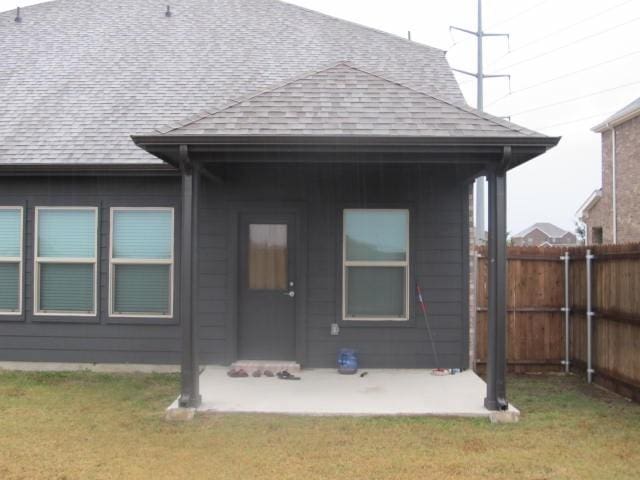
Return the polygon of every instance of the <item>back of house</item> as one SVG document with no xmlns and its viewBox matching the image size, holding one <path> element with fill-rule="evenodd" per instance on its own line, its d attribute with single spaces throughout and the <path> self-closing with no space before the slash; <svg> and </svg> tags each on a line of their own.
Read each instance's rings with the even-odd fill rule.
<svg viewBox="0 0 640 480">
<path fill-rule="evenodd" d="M 168 7 L 153 0 L 58 0 L 0 14 L 3 51 L 0 75 L 0 320 L 0 361 L 166 364 L 225 364 L 240 360 L 289 361 L 305 366 L 334 366 L 340 348 L 356 349 L 362 364 L 369 367 L 468 367 L 469 194 L 472 180 L 481 173 L 496 171 L 496 188 L 504 188 L 505 171 L 539 155 L 559 141 L 467 107 L 443 51 L 275 0 L 178 0 Z M 420 287 L 428 315 L 423 315 L 415 293 Z"/>
</svg>

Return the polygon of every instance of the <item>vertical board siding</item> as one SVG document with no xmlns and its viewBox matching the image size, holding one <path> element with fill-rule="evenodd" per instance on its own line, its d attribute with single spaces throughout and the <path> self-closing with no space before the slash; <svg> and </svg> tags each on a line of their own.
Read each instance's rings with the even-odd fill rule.
<svg viewBox="0 0 640 480">
<path fill-rule="evenodd" d="M 432 367 L 436 365 L 413 290 L 416 280 L 424 293 L 441 367 L 468 367 L 468 315 L 466 286 L 467 240 L 467 185 L 455 169 L 422 167 L 415 165 L 385 165 L 367 166 L 331 164 L 299 165 L 239 164 L 225 167 L 224 182 L 218 185 L 203 179 L 199 214 L 198 271 L 198 346 L 201 363 L 223 364 L 232 361 L 236 325 L 229 321 L 235 314 L 235 266 L 233 238 L 234 216 L 241 210 L 304 205 L 304 225 L 307 253 L 305 366 L 335 367 L 338 349 L 346 347 L 358 350 L 363 367 Z M 176 235 L 179 231 L 180 178 L 46 177 L 0 179 L 0 204 L 26 204 L 28 221 L 25 233 L 26 313 L 21 321 L 0 321 L 0 360 L 98 362 L 180 363 L 179 305 L 174 303 L 174 324 L 149 324 L 123 319 L 114 324 L 107 316 L 109 206 L 173 206 L 176 210 Z M 409 321 L 365 326 L 341 322 L 341 210 L 353 208 L 409 208 L 411 212 L 411 304 Z M 33 207 L 37 205 L 96 205 L 100 207 L 99 292 L 99 317 L 75 321 L 40 322 L 32 316 Z M 342 325 L 339 336 L 329 335 L 332 322 Z M 176 268 L 179 272 L 179 239 L 176 241 Z"/>
</svg>

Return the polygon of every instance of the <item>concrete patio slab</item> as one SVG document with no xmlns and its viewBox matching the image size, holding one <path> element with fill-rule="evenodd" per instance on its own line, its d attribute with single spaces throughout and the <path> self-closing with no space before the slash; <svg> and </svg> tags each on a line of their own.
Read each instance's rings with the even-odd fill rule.
<svg viewBox="0 0 640 480">
<path fill-rule="evenodd" d="M 486 390 L 485 382 L 471 371 L 445 376 L 433 376 L 430 370 L 404 370 L 370 369 L 364 378 L 359 375 L 340 375 L 333 369 L 305 369 L 299 374 L 301 381 L 262 377 L 231 378 L 226 375 L 227 368 L 208 366 L 199 377 L 202 402 L 198 412 L 232 412 L 304 415 L 340 415 L 363 416 L 398 415 L 489 417 L 491 412 L 484 408 L 483 402 Z M 509 407 L 515 416 L 519 414 L 517 409 Z M 178 408 L 177 399 L 169 408 Z"/>
</svg>

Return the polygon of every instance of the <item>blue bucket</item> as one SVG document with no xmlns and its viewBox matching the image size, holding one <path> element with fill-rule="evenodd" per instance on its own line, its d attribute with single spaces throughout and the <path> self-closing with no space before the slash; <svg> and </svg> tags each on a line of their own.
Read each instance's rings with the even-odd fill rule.
<svg viewBox="0 0 640 480">
<path fill-rule="evenodd" d="M 341 374 L 353 374 L 357 373 L 358 369 L 358 360 L 356 351 L 352 349 L 344 348 L 340 349 L 338 357 L 338 372 Z"/>
</svg>

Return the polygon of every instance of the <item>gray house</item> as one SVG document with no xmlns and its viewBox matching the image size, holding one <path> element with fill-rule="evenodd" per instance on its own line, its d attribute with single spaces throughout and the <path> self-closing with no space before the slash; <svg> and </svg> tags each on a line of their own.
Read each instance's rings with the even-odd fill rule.
<svg viewBox="0 0 640 480">
<path fill-rule="evenodd" d="M 543 153 L 559 141 L 467 107 L 443 51 L 274 0 L 184 0 L 167 7 L 154 0 L 59 0 L 1 14 L 0 130 L 0 361 L 87 362 L 182 364 L 182 405 L 198 404 L 198 365 L 257 359 L 293 360 L 305 367 L 334 366 L 339 348 L 356 348 L 363 366 L 424 368 L 435 366 L 414 292 L 422 288 L 442 366 L 468 368 L 468 247 L 469 191 L 472 180 L 483 173 L 489 177 L 490 319 L 490 348 L 487 408 L 506 408 L 504 373 L 506 171 Z"/>
</svg>

